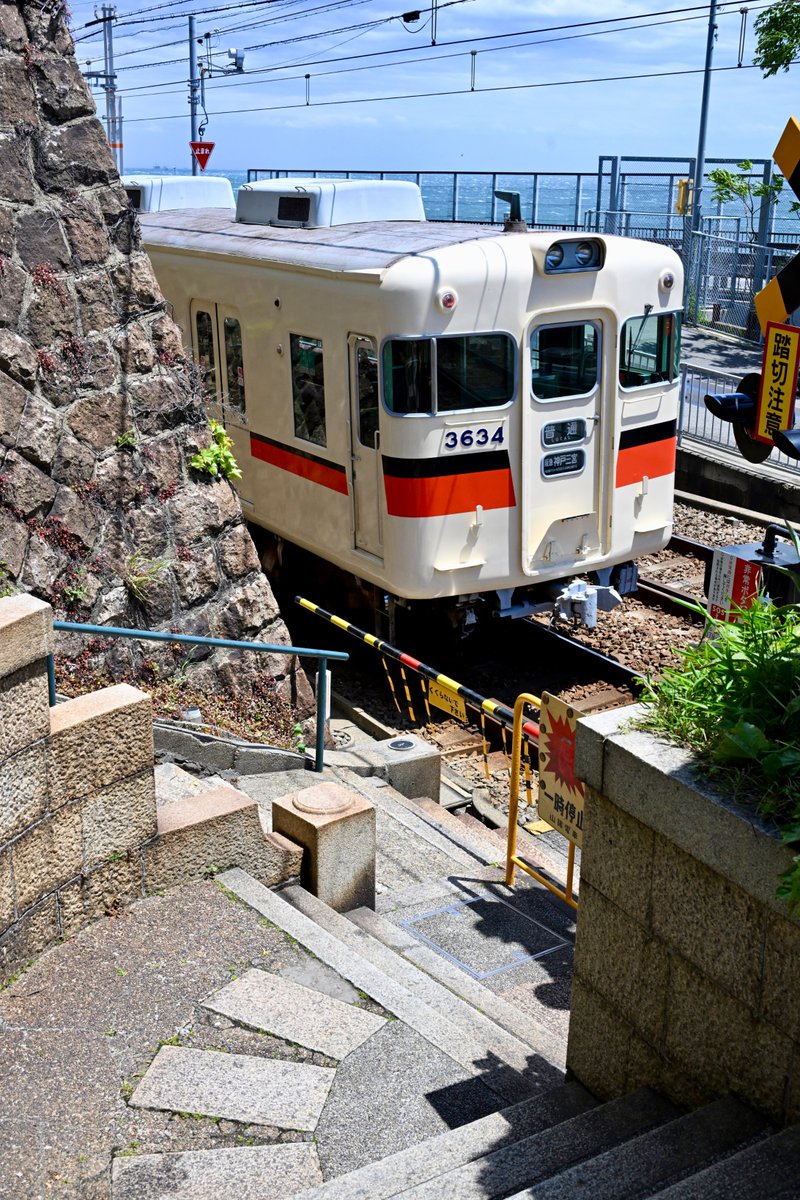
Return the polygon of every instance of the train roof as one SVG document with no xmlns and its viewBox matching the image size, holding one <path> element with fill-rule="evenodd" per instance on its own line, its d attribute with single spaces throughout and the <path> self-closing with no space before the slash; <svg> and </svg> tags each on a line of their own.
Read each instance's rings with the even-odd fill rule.
<svg viewBox="0 0 800 1200">
<path fill-rule="evenodd" d="M 489 238 L 520 237 L 519 233 L 504 235 L 497 227 L 465 223 L 402 221 L 376 221 L 307 229 L 237 223 L 233 217 L 220 210 L 185 209 L 176 211 L 139 214 L 146 245 L 226 257 L 246 258 L 253 261 L 335 272 L 380 272 L 405 257 L 420 255 L 461 243 Z"/>
</svg>

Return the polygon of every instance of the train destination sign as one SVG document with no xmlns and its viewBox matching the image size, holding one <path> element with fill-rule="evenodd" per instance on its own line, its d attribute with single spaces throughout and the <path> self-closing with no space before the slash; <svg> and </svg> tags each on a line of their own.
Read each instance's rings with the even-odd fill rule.
<svg viewBox="0 0 800 1200">
<path fill-rule="evenodd" d="M 211 154 L 215 146 L 215 142 L 199 141 L 190 141 L 190 146 L 192 153 L 198 164 L 201 171 L 205 170 L 207 164 Z"/>
<path fill-rule="evenodd" d="M 800 363 L 800 328 L 769 321 L 765 334 L 764 353 L 755 430 L 753 436 L 759 441 L 773 446 L 773 435 L 780 430 L 790 429 L 794 422 L 794 409 L 798 370 Z"/>
<path fill-rule="evenodd" d="M 582 471 L 585 465 L 585 454 L 583 450 L 574 450 L 569 452 L 555 453 L 544 456 L 541 465 L 542 475 L 546 478 L 563 475 L 574 474 Z"/>
<path fill-rule="evenodd" d="M 586 421 L 582 418 L 548 423 L 542 429 L 542 442 L 545 447 L 560 445 L 583 440 L 586 436 Z"/>
</svg>

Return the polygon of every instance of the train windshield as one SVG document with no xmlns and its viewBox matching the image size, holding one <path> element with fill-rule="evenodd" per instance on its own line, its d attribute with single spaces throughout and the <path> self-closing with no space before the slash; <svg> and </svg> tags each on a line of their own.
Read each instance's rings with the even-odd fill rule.
<svg viewBox="0 0 800 1200">
<path fill-rule="evenodd" d="M 540 326 L 531 332 L 531 389 L 534 397 L 539 400 L 559 399 L 564 397 L 585 395 L 595 388 L 598 378 L 599 346 L 599 330 L 596 324 L 588 322 Z"/>
<path fill-rule="evenodd" d="M 676 378 L 680 370 L 680 314 L 645 314 L 629 320 L 623 326 L 620 341 L 619 379 L 622 387 L 627 388 L 639 387 L 658 382 L 669 382 Z"/>
<path fill-rule="evenodd" d="M 514 395 L 516 348 L 513 339 L 505 334 L 473 334 L 464 336 L 429 339 L 395 339 L 387 341 L 383 348 L 384 399 L 389 411 L 398 414 L 429 414 L 499 406 L 510 402 Z"/>
</svg>

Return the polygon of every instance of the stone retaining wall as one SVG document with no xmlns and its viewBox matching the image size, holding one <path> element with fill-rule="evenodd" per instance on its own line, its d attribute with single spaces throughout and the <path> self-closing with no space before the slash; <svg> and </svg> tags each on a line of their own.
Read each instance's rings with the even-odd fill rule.
<svg viewBox="0 0 800 1200">
<path fill-rule="evenodd" d="M 270 886 L 299 874 L 302 851 L 282 836 L 263 833 L 256 804 L 231 788 L 224 797 L 156 809 L 151 702 L 146 694 L 127 685 L 116 685 L 49 708 L 46 658 L 52 648 L 52 611 L 46 603 L 26 594 L 0 599 L 0 982 L 58 938 L 69 937 L 90 920 L 115 911 L 122 903 L 201 875 L 210 867 L 241 866 Z"/>
<path fill-rule="evenodd" d="M 634 708 L 583 719 L 578 726 L 575 773 L 588 784 L 567 1068 L 603 1101 L 648 1084 L 690 1108 L 732 1091 L 780 1124 L 800 1121 L 800 924 L 774 896 L 779 875 L 792 861 L 773 830 L 702 780 L 688 752 L 627 728 Z"/>
</svg>

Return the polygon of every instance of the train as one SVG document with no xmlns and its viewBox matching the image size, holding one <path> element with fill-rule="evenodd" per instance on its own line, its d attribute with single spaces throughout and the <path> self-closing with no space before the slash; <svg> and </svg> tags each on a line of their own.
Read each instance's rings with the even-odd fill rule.
<svg viewBox="0 0 800 1200">
<path fill-rule="evenodd" d="M 453 627 L 467 633 L 483 616 L 518 617 L 543 612 L 589 625 L 635 586 L 635 559 L 664 547 L 672 530 L 683 276 L 679 258 L 668 246 L 593 232 L 528 229 L 515 213 L 503 227 L 427 221 L 417 185 L 403 181 L 285 178 L 244 185 L 235 210 L 191 208 L 140 214 L 143 240 L 166 300 L 203 375 L 210 405 L 230 434 L 242 476 L 237 486 L 246 519 L 269 540 L 273 562 L 285 547 L 298 547 L 355 581 L 392 629 L 396 610 L 432 604 L 445 610 Z"/>
</svg>

